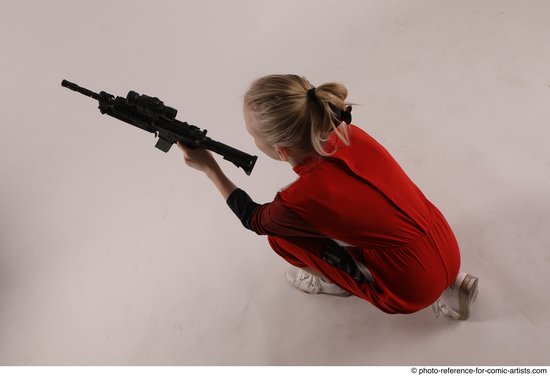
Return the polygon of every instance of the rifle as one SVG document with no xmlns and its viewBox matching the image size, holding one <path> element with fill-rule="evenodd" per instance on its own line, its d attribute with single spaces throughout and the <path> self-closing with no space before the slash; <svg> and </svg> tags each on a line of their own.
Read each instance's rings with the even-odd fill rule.
<svg viewBox="0 0 550 376">
<path fill-rule="evenodd" d="M 139 94 L 133 91 L 129 91 L 126 98 L 118 96 L 116 98 L 112 95 L 103 91 L 98 94 L 66 80 L 62 80 L 62 86 L 92 98 L 98 100 L 100 113 L 108 115 L 152 133 L 159 138 L 155 147 L 165 152 L 169 151 L 172 145 L 179 141 L 186 146 L 193 149 L 198 148 L 203 148 L 213 151 L 242 169 L 250 176 L 258 156 L 253 156 L 214 140 L 206 136 L 207 131 L 190 124 L 176 120 L 177 110 L 167 106 L 158 98 Z"/>
</svg>

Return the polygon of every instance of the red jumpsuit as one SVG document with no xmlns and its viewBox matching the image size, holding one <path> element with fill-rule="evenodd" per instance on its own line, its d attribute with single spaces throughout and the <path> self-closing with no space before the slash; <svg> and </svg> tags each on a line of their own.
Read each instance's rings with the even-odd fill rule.
<svg viewBox="0 0 550 376">
<path fill-rule="evenodd" d="M 326 145 L 327 150 L 338 150 L 329 157 L 314 156 L 293 169 L 300 177 L 292 184 L 278 193 L 272 203 L 255 206 L 249 217 L 249 228 L 259 234 L 267 235 L 271 247 L 288 262 L 298 267 L 310 266 L 347 291 L 370 302 L 386 313 L 411 313 L 427 307 L 437 300 L 445 288 L 453 283 L 459 271 L 460 255 L 457 241 L 449 225 L 442 214 L 422 193 L 383 146 L 360 128 L 350 125 L 351 144 L 347 147 L 334 133 Z M 360 281 L 340 267 L 336 267 L 323 256 L 323 250 L 331 239 L 346 243 L 345 251 L 368 268 L 375 281 Z"/>
</svg>

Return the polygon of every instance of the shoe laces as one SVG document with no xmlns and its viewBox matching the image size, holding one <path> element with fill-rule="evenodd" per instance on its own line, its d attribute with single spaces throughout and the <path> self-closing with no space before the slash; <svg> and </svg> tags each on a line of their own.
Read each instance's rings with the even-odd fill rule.
<svg viewBox="0 0 550 376">
<path fill-rule="evenodd" d="M 316 293 L 321 290 L 321 285 L 320 278 L 313 275 L 303 270 L 302 269 L 298 275 L 298 278 L 300 282 L 300 284 L 305 283 L 307 283 L 307 289 L 311 292 Z"/>
</svg>

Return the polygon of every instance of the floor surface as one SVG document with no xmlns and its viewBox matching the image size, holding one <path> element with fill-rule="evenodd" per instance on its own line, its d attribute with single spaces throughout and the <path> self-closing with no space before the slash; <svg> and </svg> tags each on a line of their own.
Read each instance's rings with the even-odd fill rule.
<svg viewBox="0 0 550 376">
<path fill-rule="evenodd" d="M 1 88 L 0 100 L 0 365 L 549 365 L 550 207 L 550 1 L 445 0 L 157 1 L 82 1 L 0 1 Z M 265 239 L 243 228 L 205 176 L 185 166 L 178 148 L 165 154 L 154 148 L 154 136 L 99 113 L 95 100 L 60 87 L 63 78 L 93 90 L 124 96 L 131 90 L 157 97 L 178 110 L 178 119 L 208 129 L 210 137 L 260 157 L 251 177 L 218 158 L 229 177 L 259 202 L 270 202 L 278 190 L 296 178 L 289 165 L 270 160 L 257 149 L 244 127 L 241 98 L 253 79 L 269 73 L 293 73 L 305 76 L 315 85 L 335 80 L 348 86 L 355 122 L 384 145 L 431 201 L 443 212 L 456 234 L 462 253 L 462 270 L 480 277 L 480 294 L 469 321 L 460 323 L 434 317 L 429 309 L 409 315 L 386 315 L 361 299 L 306 295 L 290 287 L 283 276 L 287 265 L 269 247 Z"/>
</svg>

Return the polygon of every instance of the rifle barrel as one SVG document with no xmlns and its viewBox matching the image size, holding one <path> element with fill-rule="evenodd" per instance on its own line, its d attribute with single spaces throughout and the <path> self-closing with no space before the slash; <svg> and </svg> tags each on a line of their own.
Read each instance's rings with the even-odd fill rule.
<svg viewBox="0 0 550 376">
<path fill-rule="evenodd" d="M 66 80 L 63 80 L 61 84 L 62 86 L 92 98 L 98 100 L 103 99 L 100 95 L 85 88 L 81 87 L 76 84 Z"/>
</svg>

